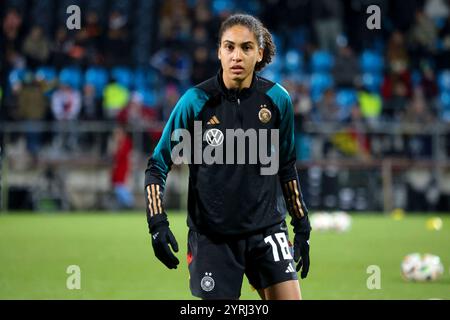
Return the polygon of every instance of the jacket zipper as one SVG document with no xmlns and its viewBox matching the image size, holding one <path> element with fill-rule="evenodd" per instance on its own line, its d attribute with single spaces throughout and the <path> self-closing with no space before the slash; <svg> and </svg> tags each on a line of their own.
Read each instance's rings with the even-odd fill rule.
<svg viewBox="0 0 450 320">
<path fill-rule="evenodd" d="M 237 109 L 239 124 L 242 129 L 242 115 L 240 105 L 240 98 L 237 98 Z"/>
</svg>

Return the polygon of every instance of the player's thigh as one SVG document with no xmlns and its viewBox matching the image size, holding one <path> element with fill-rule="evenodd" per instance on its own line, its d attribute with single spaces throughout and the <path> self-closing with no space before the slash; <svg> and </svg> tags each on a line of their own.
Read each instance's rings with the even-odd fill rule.
<svg viewBox="0 0 450 320">
<path fill-rule="evenodd" d="M 301 292 L 298 280 L 291 280 L 275 284 L 264 289 L 264 294 L 265 300 L 302 300 Z"/>
<path fill-rule="evenodd" d="M 191 293 L 195 296 L 204 299 L 238 299 L 240 296 L 244 271 L 243 261 L 239 256 L 240 246 L 239 242 L 230 243 L 229 241 L 221 241 L 213 240 L 206 236 L 190 229 L 188 237 L 188 264 L 190 276 L 190 285 Z"/>
<path fill-rule="evenodd" d="M 292 254 L 292 248 L 289 241 L 285 221 L 265 230 L 259 234 L 252 236 L 249 240 L 249 244 L 247 256 L 246 273 L 250 283 L 256 290 L 265 289 L 277 284 L 293 280 L 298 282 L 298 278 Z"/>
</svg>

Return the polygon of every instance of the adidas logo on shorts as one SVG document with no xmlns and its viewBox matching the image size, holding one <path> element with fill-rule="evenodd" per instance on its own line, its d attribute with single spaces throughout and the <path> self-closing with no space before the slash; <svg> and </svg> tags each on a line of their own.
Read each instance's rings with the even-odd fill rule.
<svg viewBox="0 0 450 320">
<path fill-rule="evenodd" d="M 291 273 L 295 272 L 295 268 L 293 267 L 292 263 L 290 263 L 287 268 L 285 272 L 286 273 Z"/>
</svg>

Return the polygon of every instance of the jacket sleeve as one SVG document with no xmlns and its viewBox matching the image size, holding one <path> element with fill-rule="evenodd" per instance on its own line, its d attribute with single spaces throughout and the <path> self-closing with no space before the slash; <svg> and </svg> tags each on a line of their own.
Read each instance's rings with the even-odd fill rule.
<svg viewBox="0 0 450 320">
<path fill-rule="evenodd" d="M 145 193 L 147 220 L 150 227 L 150 220 L 156 221 L 165 217 L 165 212 L 163 206 L 163 199 L 167 175 L 170 171 L 173 164 L 172 153 L 173 149 L 180 141 L 180 131 L 176 131 L 183 129 L 188 130 L 197 116 L 207 99 L 206 95 L 201 89 L 193 88 L 187 91 L 180 99 L 173 110 L 165 126 L 161 137 L 152 155 L 149 159 L 145 173 Z"/>
<path fill-rule="evenodd" d="M 278 98 L 276 102 L 280 111 L 280 124 L 279 128 L 280 146 L 280 168 L 278 174 L 286 205 L 289 213 L 292 219 L 291 223 L 296 233 L 300 232 L 309 233 L 311 229 L 308 216 L 308 211 L 303 198 L 297 171 L 296 166 L 296 151 L 295 146 L 294 123 L 293 106 L 289 95 L 285 89 L 278 85 Z"/>
</svg>

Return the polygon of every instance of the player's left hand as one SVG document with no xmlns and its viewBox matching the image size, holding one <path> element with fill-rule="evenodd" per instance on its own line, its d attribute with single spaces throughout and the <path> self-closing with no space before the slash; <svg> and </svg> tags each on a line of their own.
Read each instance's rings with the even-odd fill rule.
<svg viewBox="0 0 450 320">
<path fill-rule="evenodd" d="M 310 262 L 309 252 L 310 248 L 309 243 L 309 233 L 305 233 L 296 233 L 294 239 L 294 258 L 295 262 L 298 262 L 296 269 L 298 273 L 301 268 L 301 277 L 302 279 L 306 278 L 309 270 Z"/>
</svg>

